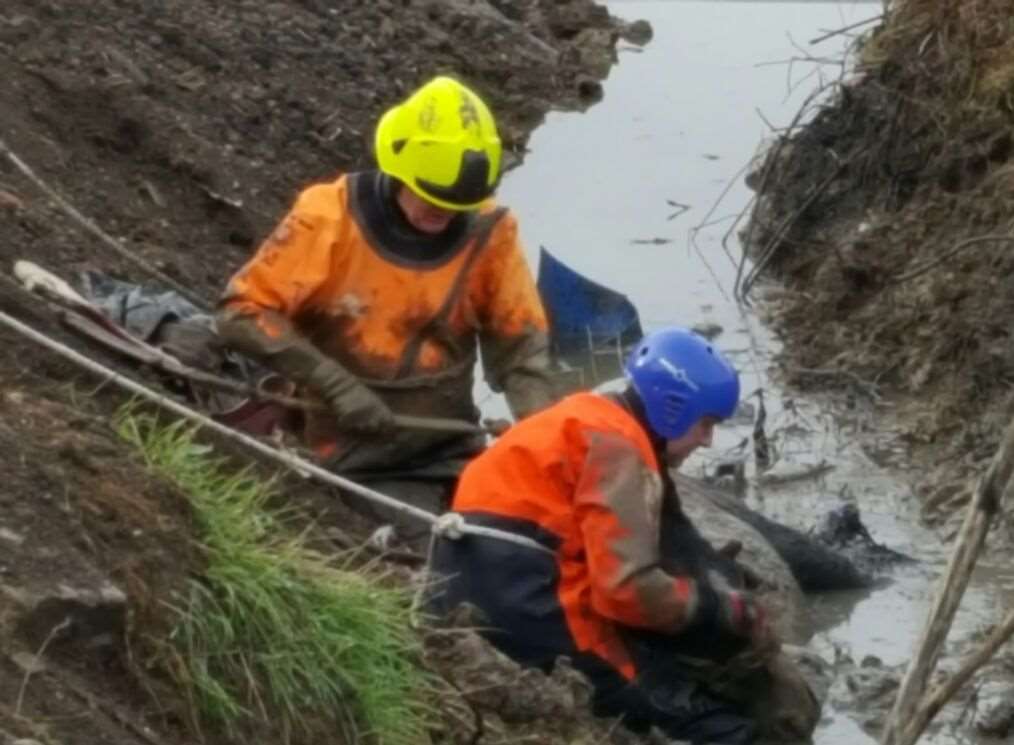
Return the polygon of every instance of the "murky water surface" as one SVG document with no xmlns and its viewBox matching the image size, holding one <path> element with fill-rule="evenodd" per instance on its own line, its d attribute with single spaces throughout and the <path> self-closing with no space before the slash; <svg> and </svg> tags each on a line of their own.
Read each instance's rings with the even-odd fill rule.
<svg viewBox="0 0 1014 745">
<path fill-rule="evenodd" d="M 770 128 L 788 125 L 805 97 L 823 80 L 837 78 L 847 37 L 840 34 L 816 45 L 809 41 L 880 13 L 878 3 L 613 1 L 611 11 L 627 19 L 645 18 L 653 24 L 656 39 L 642 51 L 622 44 L 621 59 L 605 85 L 606 99 L 585 114 L 551 114 L 532 139 L 524 165 L 507 176 L 500 197 L 518 212 L 533 268 L 541 244 L 579 271 L 628 295 L 637 304 L 646 329 L 674 323 L 714 323 L 725 329 L 716 341 L 742 370 L 745 393 L 763 387 L 778 460 L 774 471 L 791 474 L 823 463 L 831 467 L 819 477 L 778 485 L 753 485 L 748 499 L 768 514 L 796 527 L 809 528 L 821 513 L 843 501 L 856 501 L 875 539 L 923 560 L 920 565 L 899 571 L 890 586 L 870 592 L 828 595 L 812 601 L 817 632 L 810 646 L 830 660 L 844 650 L 856 661 L 873 654 L 887 665 L 900 665 L 910 657 L 946 555 L 937 538 L 919 526 L 917 501 L 910 493 L 901 458 L 891 444 L 888 418 L 859 399 L 854 407 L 784 392 L 768 373 L 778 343 L 762 324 L 731 301 L 739 249 L 733 237 L 728 256 L 721 242 L 750 198 L 740 172 Z M 999 596 L 1014 593 L 1014 573 L 1002 567 L 981 570 L 965 601 L 951 636 L 951 655 L 966 649 L 970 635 L 998 617 Z M 823 745 L 874 743 L 861 728 L 863 713 L 831 703 L 815 740 Z M 730 454 L 749 431 L 749 424 L 727 430 L 712 451 L 690 466 L 691 471 L 707 468 L 708 460 Z M 944 727 L 924 741 L 940 745 L 967 739 Z M 494 414 L 503 404 L 487 396 L 485 407 Z M 822 66 L 804 57 L 827 59 Z"/>
</svg>

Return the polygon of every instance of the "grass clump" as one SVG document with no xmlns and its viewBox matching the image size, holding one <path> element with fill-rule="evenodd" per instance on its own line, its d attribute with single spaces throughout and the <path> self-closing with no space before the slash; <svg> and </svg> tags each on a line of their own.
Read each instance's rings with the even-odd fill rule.
<svg viewBox="0 0 1014 745">
<path fill-rule="evenodd" d="M 425 703 L 428 679 L 419 662 L 419 642 L 410 627 L 408 594 L 378 582 L 378 577 L 334 565 L 286 528 L 284 515 L 265 509 L 273 487 L 248 470 L 233 473 L 194 438 L 195 430 L 180 422 L 163 427 L 154 418 L 126 410 L 118 417 L 119 434 L 139 448 L 149 466 L 172 480 L 190 497 L 207 563 L 205 575 L 191 582 L 186 596 L 175 600 L 178 621 L 166 647 L 172 673 L 183 685 L 200 719 L 239 739 L 258 732 L 287 741 L 327 733 L 331 743 L 340 732 L 346 742 L 373 742 L 391 745 L 425 742 L 430 713 Z"/>
</svg>

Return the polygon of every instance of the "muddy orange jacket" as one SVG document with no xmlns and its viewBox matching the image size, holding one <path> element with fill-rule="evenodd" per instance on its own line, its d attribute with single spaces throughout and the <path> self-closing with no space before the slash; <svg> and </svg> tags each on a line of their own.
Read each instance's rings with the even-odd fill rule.
<svg viewBox="0 0 1014 745">
<path fill-rule="evenodd" d="M 377 203 L 379 173 L 368 171 L 310 187 L 301 194 L 287 216 L 250 261 L 231 280 L 220 305 L 219 324 L 256 323 L 254 343 L 266 351 L 288 335 L 298 335 L 373 387 L 374 383 L 395 412 L 474 418 L 472 371 L 480 345 L 487 379 L 493 389 L 504 391 L 515 415 L 520 417 L 552 401 L 552 387 L 548 373 L 547 320 L 518 240 L 516 220 L 508 212 L 494 212 L 492 204 L 463 225 L 435 259 L 417 251 L 414 257 L 395 242 L 412 240 L 393 233 Z M 385 394 L 385 383 L 434 377 L 450 381 L 450 387 L 421 398 Z"/>
<path fill-rule="evenodd" d="M 624 406 L 610 398 L 580 392 L 516 425 L 463 471 L 452 507 L 456 512 L 498 516 L 512 522 L 524 521 L 555 537 L 559 581 L 555 592 L 577 649 L 598 654 L 631 679 L 635 671 L 616 630 L 618 625 L 672 633 L 680 632 L 693 617 L 698 602 L 696 584 L 691 579 L 671 576 L 660 569 L 659 540 L 663 487 L 659 472 L 660 465 L 644 429 Z"/>
</svg>

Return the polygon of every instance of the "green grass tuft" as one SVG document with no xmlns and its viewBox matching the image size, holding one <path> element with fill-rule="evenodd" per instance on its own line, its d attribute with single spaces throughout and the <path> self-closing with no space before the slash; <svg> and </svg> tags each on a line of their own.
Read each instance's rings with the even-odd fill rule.
<svg viewBox="0 0 1014 745">
<path fill-rule="evenodd" d="M 194 438 L 195 429 L 179 422 L 162 427 L 153 417 L 126 410 L 118 417 L 118 432 L 139 448 L 149 466 L 173 480 L 192 500 L 199 537 L 207 557 L 206 575 L 191 582 L 188 595 L 172 606 L 180 618 L 170 640 L 175 672 L 204 721 L 237 738 L 258 729 L 280 733 L 285 738 L 338 728 L 346 742 L 376 742 L 391 745 L 425 742 L 431 714 L 425 703 L 429 679 L 419 664 L 420 645 L 410 626 L 408 593 L 387 587 L 377 577 L 336 566 L 310 549 L 285 526 L 285 516 L 265 508 L 274 487 L 247 469 L 236 474 Z"/>
</svg>

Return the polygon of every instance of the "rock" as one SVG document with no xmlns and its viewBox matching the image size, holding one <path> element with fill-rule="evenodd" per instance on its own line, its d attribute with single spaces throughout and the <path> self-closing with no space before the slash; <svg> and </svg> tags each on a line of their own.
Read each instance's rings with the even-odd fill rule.
<svg viewBox="0 0 1014 745">
<path fill-rule="evenodd" d="M 644 46 L 652 40 L 653 36 L 653 29 L 651 25 L 647 20 L 640 19 L 635 21 L 627 23 L 620 27 L 620 32 L 621 38 L 631 44 L 639 46 Z"/>
<path fill-rule="evenodd" d="M 880 668 L 862 668 L 846 675 L 845 682 L 848 690 L 859 704 L 883 704 L 900 685 L 900 674 Z"/>
<path fill-rule="evenodd" d="M 875 668 L 879 669 L 883 668 L 883 662 L 880 658 L 873 655 L 865 655 L 860 663 L 860 668 Z"/>
<path fill-rule="evenodd" d="M 714 322 L 702 321 L 691 326 L 692 331 L 704 337 L 710 341 L 718 337 L 725 330 L 722 326 Z"/>
<path fill-rule="evenodd" d="M 24 543 L 25 539 L 24 537 L 6 528 L 0 527 L 0 543 L 4 543 L 11 544 L 15 547 L 19 547 Z"/>
<path fill-rule="evenodd" d="M 13 591 L 23 610 L 17 622 L 18 631 L 34 649 L 46 644 L 76 643 L 90 649 L 116 647 L 125 632 L 127 613 L 127 597 L 120 589 L 107 582 L 96 587 L 73 587 L 61 584 L 49 591 Z"/>
<path fill-rule="evenodd" d="M 974 727 L 980 734 L 995 737 L 1006 738 L 1014 728 L 1014 684 L 1008 682 L 992 681 L 983 685 L 978 692 Z"/>
<path fill-rule="evenodd" d="M 833 680 L 833 669 L 830 663 L 818 654 L 804 647 L 788 644 L 783 644 L 782 651 L 797 667 L 806 679 L 818 701 L 822 704 L 827 699 Z"/>
</svg>

